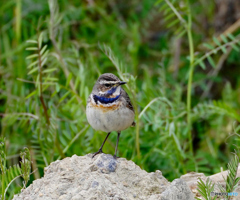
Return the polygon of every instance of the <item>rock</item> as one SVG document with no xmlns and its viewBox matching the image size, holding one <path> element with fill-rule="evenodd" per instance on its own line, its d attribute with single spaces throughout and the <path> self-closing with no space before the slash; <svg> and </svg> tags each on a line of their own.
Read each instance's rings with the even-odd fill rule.
<svg viewBox="0 0 240 200">
<path fill-rule="evenodd" d="M 197 183 L 200 177 L 205 183 L 207 179 L 207 177 L 202 173 L 191 172 L 181 176 L 180 178 L 186 182 L 188 186 L 191 190 L 195 197 L 201 198 L 201 196 L 197 189 Z"/>
<path fill-rule="evenodd" d="M 201 178 L 205 184 L 208 177 L 215 185 L 214 190 L 215 193 L 219 193 L 221 192 L 218 186 L 218 184 L 225 188 L 226 187 L 225 180 L 223 180 L 227 178 L 228 171 L 227 170 L 207 177 L 202 173 L 200 173 L 192 172 L 181 176 L 181 180 L 182 178 L 187 184 L 191 190 L 195 197 L 199 198 L 200 199 L 204 199 L 200 194 L 197 189 L 198 179 Z M 238 195 L 236 197 L 234 196 L 230 199 L 235 200 L 236 200 L 240 199 L 239 195 L 240 195 L 240 186 L 238 185 L 236 189 L 232 192 L 238 193 Z M 235 177 L 240 177 L 240 166 L 239 166 L 237 172 L 237 176 Z"/>
<path fill-rule="evenodd" d="M 224 171 L 223 171 L 219 173 L 209 176 L 209 178 L 213 181 L 218 183 L 225 187 L 225 180 L 223 179 L 226 179 L 228 174 L 228 170 Z M 240 167 L 239 165 L 237 171 L 237 176 L 235 177 L 240 177 Z"/>
<path fill-rule="evenodd" d="M 155 172 L 149 173 L 143 170 L 133 162 L 122 158 L 115 159 L 110 155 L 102 154 L 96 155 L 93 159 L 91 154 L 83 156 L 74 156 L 53 162 L 49 166 L 45 168 L 45 173 L 43 178 L 34 181 L 29 187 L 25 189 L 19 194 L 14 196 L 13 200 L 93 200 L 104 199 L 119 200 L 138 199 L 143 200 L 147 199 L 154 200 L 186 200 L 194 200 L 193 195 L 184 180 L 178 179 L 175 180 L 171 183 L 164 178 L 159 170 Z"/>
<path fill-rule="evenodd" d="M 191 191 L 184 180 L 180 179 L 175 179 L 171 184 L 162 194 L 162 200 L 167 200 L 171 199 L 178 200 L 187 200 L 194 199 L 194 197 Z"/>
</svg>

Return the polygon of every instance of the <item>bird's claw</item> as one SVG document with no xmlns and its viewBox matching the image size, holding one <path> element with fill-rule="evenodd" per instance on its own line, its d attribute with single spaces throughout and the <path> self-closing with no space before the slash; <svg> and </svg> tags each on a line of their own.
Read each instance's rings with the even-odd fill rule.
<svg viewBox="0 0 240 200">
<path fill-rule="evenodd" d="M 99 149 L 98 151 L 93 154 L 92 158 L 94 158 L 97 154 L 102 153 L 103 153 L 102 149 Z"/>
</svg>

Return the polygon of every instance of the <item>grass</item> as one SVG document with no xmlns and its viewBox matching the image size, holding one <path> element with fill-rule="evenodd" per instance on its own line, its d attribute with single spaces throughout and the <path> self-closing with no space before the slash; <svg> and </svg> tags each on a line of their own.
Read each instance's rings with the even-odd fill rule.
<svg viewBox="0 0 240 200">
<path fill-rule="evenodd" d="M 43 175 L 43 169 L 53 161 L 76 154 L 83 155 L 97 151 L 106 134 L 92 129 L 87 122 L 85 113 L 86 101 L 98 76 L 103 73 L 112 72 L 128 83 L 125 88 L 132 100 L 136 113 L 136 127 L 125 130 L 121 136 L 119 146 L 119 155 L 135 162 L 147 171 L 161 170 L 167 179 L 172 180 L 190 171 L 199 171 L 209 175 L 220 171 L 222 166 L 225 170 L 231 154 L 239 145 L 239 129 L 240 109 L 239 89 L 240 83 L 238 75 L 239 71 L 239 35 L 238 31 L 214 37 L 214 29 L 206 30 L 199 19 L 207 18 L 214 24 L 214 5 L 187 1 L 181 6 L 171 0 L 149 1 L 132 1 L 127 5 L 110 1 L 96 2 L 63 1 L 58 2 L 50 0 L 49 3 L 36 0 L 32 3 L 26 0 L 0 2 L 0 25 L 0 136 L 6 140 L 6 167 L 19 163 L 20 152 L 24 147 L 28 147 L 32 160 L 32 173 L 29 183 Z M 9 187 L 6 196 L 10 198 L 21 189 L 22 181 L 17 178 Z M 103 152 L 113 154 L 117 134 L 111 134 Z M 181 44 L 179 49 L 175 46 L 179 40 Z M 220 62 L 224 57 L 224 66 Z M 181 51 L 177 59 L 177 51 Z M 208 12 L 203 12 L 207 6 Z M 226 57 L 226 50 L 230 54 Z"/>
</svg>

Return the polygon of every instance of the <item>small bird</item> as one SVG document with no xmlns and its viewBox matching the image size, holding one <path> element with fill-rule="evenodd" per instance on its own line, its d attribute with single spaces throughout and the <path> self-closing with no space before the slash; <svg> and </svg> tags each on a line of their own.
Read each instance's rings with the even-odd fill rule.
<svg viewBox="0 0 240 200">
<path fill-rule="evenodd" d="M 86 111 L 87 119 L 90 125 L 96 130 L 100 130 L 108 133 L 106 137 L 101 146 L 97 152 L 93 154 L 92 158 L 99 153 L 103 153 L 102 149 L 107 139 L 112 131 L 116 131 L 118 134 L 115 150 L 114 158 L 117 158 L 117 153 L 119 138 L 122 130 L 124 130 L 131 126 L 135 126 L 134 118 L 135 114 L 134 109 L 131 103 L 131 101 L 128 95 L 125 90 L 120 86 L 127 83 L 122 81 L 118 77 L 113 74 L 109 73 L 105 73 L 100 76 L 95 84 L 87 102 L 87 106 Z"/>
</svg>

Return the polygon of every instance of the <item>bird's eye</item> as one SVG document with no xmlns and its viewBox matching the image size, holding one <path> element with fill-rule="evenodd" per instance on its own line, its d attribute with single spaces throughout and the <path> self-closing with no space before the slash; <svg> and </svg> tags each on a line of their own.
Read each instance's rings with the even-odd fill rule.
<svg viewBox="0 0 240 200">
<path fill-rule="evenodd" d="M 112 85 L 110 84 L 105 84 L 104 83 L 105 87 L 110 87 Z"/>
</svg>

